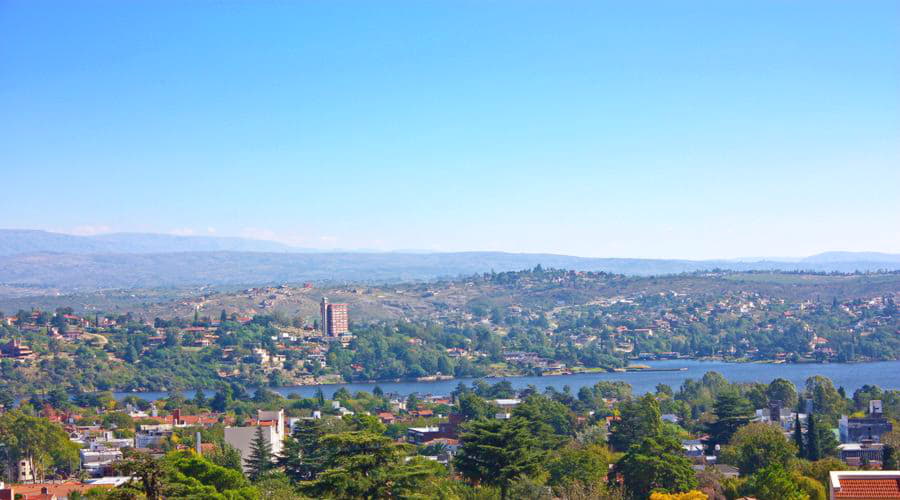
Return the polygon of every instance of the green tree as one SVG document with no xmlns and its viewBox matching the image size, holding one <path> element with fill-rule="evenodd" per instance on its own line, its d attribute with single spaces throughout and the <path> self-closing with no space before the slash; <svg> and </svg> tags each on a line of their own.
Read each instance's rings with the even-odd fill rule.
<svg viewBox="0 0 900 500">
<path fill-rule="evenodd" d="M 514 417 L 520 417 L 530 423 L 532 434 L 537 437 L 539 441 L 545 449 L 557 448 L 563 444 L 574 434 L 573 427 L 573 418 L 568 408 L 561 403 L 542 395 L 535 394 L 530 396 L 514 409 L 512 415 Z"/>
<path fill-rule="evenodd" d="M 882 469 L 887 470 L 898 470 L 898 462 L 895 449 L 892 445 L 886 444 L 883 449 Z"/>
<path fill-rule="evenodd" d="M 627 491 L 631 498 L 640 499 L 647 498 L 653 492 L 677 493 L 689 491 L 697 486 L 697 480 L 689 459 L 684 456 L 679 442 L 667 436 L 657 436 L 643 439 L 640 443 L 632 445 L 626 453 L 613 467 L 613 478 L 617 474 L 621 474 Z"/>
<path fill-rule="evenodd" d="M 738 467 L 742 475 L 750 475 L 768 464 L 779 464 L 786 469 L 796 453 L 796 448 L 784 435 L 778 427 L 762 423 L 751 423 L 737 430 L 728 444 L 723 447 L 720 457 L 723 462 Z"/>
<path fill-rule="evenodd" d="M 226 386 L 215 393 L 210 405 L 212 410 L 219 412 L 225 412 L 231 404 L 232 400 L 232 392 L 230 387 Z"/>
<path fill-rule="evenodd" d="M 165 457 L 165 466 L 166 472 L 164 484 L 164 497 L 169 498 L 207 498 L 211 500 L 257 500 L 259 496 L 258 492 L 240 472 L 217 465 L 205 458 L 190 451 L 173 451 Z"/>
<path fill-rule="evenodd" d="M 799 461 L 797 464 L 799 471 L 802 475 L 813 478 L 823 484 L 829 484 L 829 479 L 830 471 L 839 470 L 847 470 L 853 468 L 848 466 L 838 459 L 833 457 L 829 457 L 815 462 L 803 461 Z"/>
<path fill-rule="evenodd" d="M 801 475 L 797 473 L 792 473 L 791 475 L 792 479 L 796 484 L 801 493 L 806 494 L 809 498 L 809 500 L 827 500 L 827 494 L 824 485 L 815 479 Z"/>
<path fill-rule="evenodd" d="M 209 407 L 209 401 L 202 387 L 198 386 L 195 390 L 194 404 L 200 408 L 205 408 Z"/>
<path fill-rule="evenodd" d="M 661 432 L 662 424 L 660 408 L 658 403 L 652 394 L 647 394 L 640 398 L 622 402 L 619 407 L 619 418 L 613 421 L 610 427 L 609 443 L 616 451 L 624 451 L 629 449 L 632 444 L 639 443 L 645 438 L 658 436 Z"/>
<path fill-rule="evenodd" d="M 457 397 L 457 405 L 459 409 L 459 414 L 467 421 L 493 417 L 496 412 L 497 408 L 483 398 L 477 395 L 473 392 L 466 392 Z"/>
<path fill-rule="evenodd" d="M 804 440 L 802 421 L 800 417 L 799 406 L 798 408 L 795 420 L 794 418 L 793 436 L 793 440 L 795 445 L 797 449 L 797 456 L 801 458 L 805 457 L 806 452 Z"/>
<path fill-rule="evenodd" d="M 37 481 L 43 481 L 47 470 L 54 470 L 67 475 L 77 470 L 79 463 L 78 447 L 69 440 L 68 436 L 61 427 L 44 418 L 26 415 L 18 409 L 0 414 L 0 456 L 7 464 L 6 470 L 14 470 L 20 461 L 27 461 Z"/>
<path fill-rule="evenodd" d="M 812 400 L 814 412 L 825 417 L 831 425 L 836 421 L 840 414 L 844 412 L 846 408 L 846 401 L 835 388 L 831 380 L 822 376 L 814 376 L 807 379 L 806 384 L 806 395 Z"/>
<path fill-rule="evenodd" d="M 245 460 L 248 472 L 251 479 L 256 480 L 261 477 L 273 467 L 272 449 L 271 445 L 264 435 L 262 426 L 258 426 L 250 447 L 250 455 Z"/>
<path fill-rule="evenodd" d="M 318 408 L 321 408 L 325 406 L 325 402 L 326 402 L 324 394 L 320 386 L 316 390 L 314 397 L 318 406 Z"/>
<path fill-rule="evenodd" d="M 271 472 L 261 479 L 253 484 L 259 490 L 260 498 L 266 500 L 302 500 L 302 498 L 295 489 L 291 481 L 285 474 L 278 472 Z"/>
<path fill-rule="evenodd" d="M 834 431 L 826 425 L 824 419 L 819 419 L 815 429 L 819 460 L 831 456 L 837 456 L 839 443 Z"/>
<path fill-rule="evenodd" d="M 14 406 L 15 402 L 10 392 L 4 387 L 0 392 L 0 406 L 5 410 L 9 410 Z"/>
<path fill-rule="evenodd" d="M 147 500 L 161 500 L 163 492 L 165 471 L 161 462 L 148 453 L 135 450 L 126 450 L 122 461 L 118 462 L 116 465 L 117 470 L 122 474 L 131 476 L 139 479 L 142 491 Z"/>
<path fill-rule="evenodd" d="M 562 449 L 551 458 L 546 467 L 549 476 L 547 485 L 566 488 L 576 482 L 587 484 L 600 483 L 605 482 L 610 461 L 610 454 L 606 449 L 597 445 L 580 448 L 576 447 L 567 447 Z"/>
<path fill-rule="evenodd" d="M 769 401 L 780 401 L 783 408 L 789 408 L 797 404 L 798 397 L 796 388 L 792 382 L 782 378 L 777 378 L 768 385 L 766 392 L 766 396 Z"/>
<path fill-rule="evenodd" d="M 241 472 L 243 472 L 243 462 L 240 451 L 227 443 L 222 442 L 216 450 L 208 455 L 208 457 L 214 464 Z"/>
<path fill-rule="evenodd" d="M 284 468 L 285 474 L 294 482 L 310 480 L 314 479 L 317 473 L 321 471 L 321 464 L 322 458 L 318 452 L 318 440 L 324 435 L 318 421 L 313 419 L 305 419 L 297 422 L 290 436 L 285 440 L 284 447 L 278 459 L 278 465 Z"/>
<path fill-rule="evenodd" d="M 362 499 L 393 498 L 410 496 L 422 489 L 424 484 L 443 472 L 440 464 L 419 458 L 406 459 L 411 450 L 409 445 L 394 443 L 390 438 L 367 431 L 351 431 L 322 436 L 318 441 L 323 458 L 323 469 L 314 480 L 301 486 L 304 491 L 316 497 L 358 498 Z"/>
<path fill-rule="evenodd" d="M 754 497 L 760 500 L 808 500 L 808 495 L 800 490 L 798 485 L 787 471 L 780 464 L 771 464 L 753 474 L 740 487 L 741 494 Z"/>
<path fill-rule="evenodd" d="M 534 474 L 539 470 L 543 455 L 536 437 L 532 434 L 529 423 L 524 419 L 518 417 L 507 420 L 476 420 L 466 425 L 461 436 L 461 445 L 454 462 L 457 471 L 470 481 L 499 487 L 502 499 L 506 499 L 511 484 L 518 476 Z"/>
<path fill-rule="evenodd" d="M 735 432 L 741 427 L 748 424 L 753 413 L 753 409 L 748 401 L 733 390 L 724 390 L 717 397 L 714 406 L 715 421 L 707 426 L 707 431 L 710 436 L 708 445 L 713 446 L 727 443 Z"/>
<path fill-rule="evenodd" d="M 811 413 L 807 415 L 806 451 L 806 458 L 811 461 L 819 460 L 822 456 L 820 444 L 820 434 L 817 427 L 817 419 L 815 414 Z"/>
</svg>

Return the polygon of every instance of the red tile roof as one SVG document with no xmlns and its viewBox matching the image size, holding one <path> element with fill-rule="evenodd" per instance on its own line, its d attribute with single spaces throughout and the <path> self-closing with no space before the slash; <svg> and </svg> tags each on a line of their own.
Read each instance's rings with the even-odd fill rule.
<svg viewBox="0 0 900 500">
<path fill-rule="evenodd" d="M 840 481 L 840 490 L 834 492 L 834 498 L 847 499 L 900 499 L 900 479 L 894 478 L 842 478 Z"/>
<path fill-rule="evenodd" d="M 8 486 L 13 489 L 16 495 L 22 494 L 25 499 L 39 498 L 42 493 L 42 488 L 47 488 L 47 494 L 50 495 L 68 497 L 72 491 L 77 491 L 83 494 L 89 490 L 97 488 L 106 489 L 112 488 L 112 485 L 97 485 L 83 484 L 76 482 L 68 482 L 64 483 L 48 483 L 18 484 Z"/>
</svg>

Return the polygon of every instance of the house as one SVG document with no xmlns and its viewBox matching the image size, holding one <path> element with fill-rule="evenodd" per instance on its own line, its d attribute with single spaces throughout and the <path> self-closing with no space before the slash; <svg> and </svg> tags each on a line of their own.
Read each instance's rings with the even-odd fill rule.
<svg viewBox="0 0 900 500">
<path fill-rule="evenodd" d="M 521 403 L 521 400 L 517 399 L 494 399 L 494 404 L 503 410 L 509 410 L 513 409 Z"/>
<path fill-rule="evenodd" d="M 829 476 L 829 500 L 888 500 L 895 499 L 900 500 L 900 471 L 830 471 Z"/>
<path fill-rule="evenodd" d="M 414 427 L 407 429 L 407 440 L 412 443 L 418 445 L 435 439 L 444 438 L 456 439 L 458 436 L 458 429 L 462 421 L 461 415 L 451 414 L 447 422 L 441 422 L 436 426 Z"/>
<path fill-rule="evenodd" d="M 892 431 L 893 427 L 891 422 L 883 416 L 882 401 L 878 400 L 872 400 L 869 404 L 869 412 L 866 417 L 856 418 L 849 418 L 845 415 L 840 418 L 839 425 L 840 439 L 842 443 L 858 443 L 864 440 L 870 440 L 876 442 L 880 442 L 881 436 Z"/>
<path fill-rule="evenodd" d="M 250 426 L 225 428 L 225 441 L 240 451 L 242 458 L 247 459 L 251 454 L 252 443 L 256 437 L 257 429 L 262 429 L 262 435 L 264 440 L 269 443 L 273 456 L 281 453 L 286 435 L 284 409 L 274 411 L 257 410 L 257 419 L 252 421 Z"/>
<path fill-rule="evenodd" d="M 880 464 L 883 459 L 883 454 L 884 444 L 873 442 L 865 439 L 862 443 L 846 443 L 838 445 L 839 459 L 850 466 L 860 466 L 869 463 L 875 463 Z"/>
<path fill-rule="evenodd" d="M 441 437 L 441 431 L 439 427 L 435 426 L 426 426 L 424 427 L 411 427 L 407 429 L 407 440 L 411 443 L 419 445 L 437 438 Z"/>
<path fill-rule="evenodd" d="M 697 439 L 693 439 L 691 440 L 682 440 L 681 444 L 683 452 L 687 457 L 692 458 L 700 458 L 704 457 L 704 447 L 701 440 Z"/>
<path fill-rule="evenodd" d="M 147 448 L 155 448 L 160 446 L 164 440 L 168 438 L 173 432 L 173 426 L 170 424 L 156 424 L 154 425 L 141 425 L 139 431 L 135 433 L 134 442 L 134 447 L 142 449 Z"/>
<path fill-rule="evenodd" d="M 676 424 L 680 421 L 679 420 L 678 416 L 674 414 L 662 414 L 661 417 L 662 421 L 670 423 Z"/>
<path fill-rule="evenodd" d="M 19 498 L 22 500 L 68 500 L 74 491 L 82 495 L 91 490 L 97 488 L 114 488 L 119 484 L 84 482 L 62 482 L 60 483 L 40 483 L 8 485 L 5 487 L 0 482 L 0 500 L 13 500 Z"/>
<path fill-rule="evenodd" d="M 161 417 L 157 416 L 149 417 L 163 424 L 168 424 L 175 427 L 198 426 L 209 427 L 219 422 L 219 415 L 210 413 L 198 415 L 182 415 L 180 409 L 174 409 L 170 415 Z"/>
<path fill-rule="evenodd" d="M 98 448 L 96 449 L 84 449 L 80 450 L 81 462 L 81 468 L 89 474 L 93 476 L 102 476 L 105 469 L 111 469 L 112 463 L 122 460 L 123 454 L 121 450 L 113 448 Z"/>
<path fill-rule="evenodd" d="M 23 344 L 18 339 L 13 339 L 8 343 L 0 346 L 0 357 L 14 359 L 18 361 L 22 361 L 34 359 L 36 356 L 34 352 L 27 346 Z"/>
<path fill-rule="evenodd" d="M 16 471 L 16 477 L 17 481 L 21 483 L 28 482 L 33 482 L 35 479 L 31 466 L 31 462 L 27 460 L 19 460 L 15 467 Z"/>
</svg>

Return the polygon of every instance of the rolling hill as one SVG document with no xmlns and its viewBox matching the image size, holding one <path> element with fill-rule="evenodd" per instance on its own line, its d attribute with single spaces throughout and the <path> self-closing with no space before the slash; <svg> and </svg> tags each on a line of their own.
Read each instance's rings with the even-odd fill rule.
<svg viewBox="0 0 900 500">
<path fill-rule="evenodd" d="M 715 260 L 696 261 L 690 260 L 607 258 L 590 258 L 549 254 L 522 254 L 498 252 L 415 253 L 391 252 L 325 252 L 304 250 L 273 242 L 234 238 L 125 233 L 86 237 L 27 230 L 0 230 L 0 296 L 27 296 L 100 290 L 207 285 L 219 286 L 294 283 L 309 281 L 324 283 L 364 282 L 371 283 L 427 280 L 486 272 L 520 270 L 536 266 L 591 271 L 603 271 L 631 275 L 664 275 L 715 269 L 740 271 L 761 270 L 844 272 L 900 269 L 900 256 L 888 254 L 832 252 L 794 261 L 763 260 L 754 262 Z"/>
</svg>

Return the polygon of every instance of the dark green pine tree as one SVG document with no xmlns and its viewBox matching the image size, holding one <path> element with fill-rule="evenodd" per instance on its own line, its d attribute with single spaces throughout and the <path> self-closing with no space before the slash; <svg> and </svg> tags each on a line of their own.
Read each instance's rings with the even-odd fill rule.
<svg viewBox="0 0 900 500">
<path fill-rule="evenodd" d="M 821 457 L 821 448 L 819 442 L 819 436 L 817 426 L 817 418 L 811 411 L 807 419 L 806 458 L 811 461 L 818 461 Z"/>
<path fill-rule="evenodd" d="M 533 474 L 540 470 L 540 465 L 545 459 L 537 439 L 531 431 L 529 422 L 521 417 L 515 417 L 509 420 L 476 420 L 468 424 L 461 436 L 461 445 L 458 453 L 453 460 L 456 470 L 469 481 L 499 487 L 501 500 L 507 500 L 509 496 L 509 488 L 517 478 Z"/>
<path fill-rule="evenodd" d="M 719 394 L 714 405 L 716 420 L 707 426 L 707 431 L 710 436 L 709 445 L 712 449 L 716 445 L 723 445 L 728 443 L 734 433 L 740 428 L 748 424 L 753 413 L 753 409 L 749 401 L 741 396 L 737 391 L 727 390 Z"/>
<path fill-rule="evenodd" d="M 7 387 L 0 387 L 0 407 L 9 410 L 14 406 L 15 402 L 11 395 L 11 391 L 9 391 Z"/>
<path fill-rule="evenodd" d="M 220 323 L 223 323 L 227 321 L 228 317 L 225 309 L 222 309 L 220 315 Z"/>
<path fill-rule="evenodd" d="M 324 407 L 326 401 L 325 398 L 324 394 L 321 388 L 317 388 L 314 399 L 315 399 L 318 406 L 320 408 Z"/>
<path fill-rule="evenodd" d="M 798 451 L 798 457 L 803 458 L 805 457 L 805 449 L 802 425 L 802 422 L 800 416 L 800 405 L 798 405 L 797 410 L 797 415 L 794 422 L 794 429 L 793 438 L 794 442 L 797 447 Z"/>
<path fill-rule="evenodd" d="M 201 408 L 209 408 L 209 400 L 204 392 L 203 388 L 198 386 L 195 390 L 196 391 L 194 399 L 194 404 Z"/>
<path fill-rule="evenodd" d="M 297 422 L 290 436 L 285 440 L 283 450 L 277 461 L 278 465 L 284 468 L 285 474 L 294 482 L 313 480 L 321 470 L 322 458 L 317 452 L 319 448 L 319 438 L 323 435 L 318 421 L 311 419 L 305 419 Z"/>
<path fill-rule="evenodd" d="M 891 445 L 885 445 L 883 449 L 882 470 L 898 470 L 898 464 L 896 455 L 894 447 Z"/>
<path fill-rule="evenodd" d="M 245 461 L 250 479 L 255 481 L 259 479 L 269 471 L 273 466 L 271 444 L 265 439 L 262 426 L 258 426 L 253 440 L 251 444 L 250 455 Z"/>
</svg>

